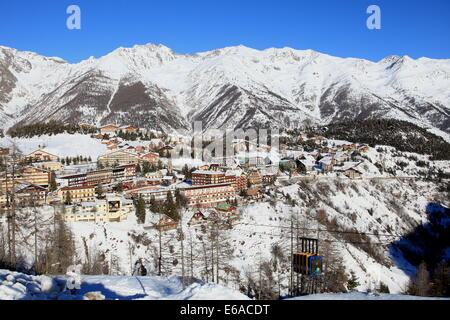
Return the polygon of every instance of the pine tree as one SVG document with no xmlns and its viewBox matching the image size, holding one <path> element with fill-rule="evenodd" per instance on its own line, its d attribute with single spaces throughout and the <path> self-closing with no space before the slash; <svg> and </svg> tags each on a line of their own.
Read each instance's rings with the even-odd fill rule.
<svg viewBox="0 0 450 320">
<path fill-rule="evenodd" d="M 450 264 L 443 261 L 438 264 L 434 271 L 434 274 L 432 280 L 432 295 L 438 297 L 450 297 Z"/>
<path fill-rule="evenodd" d="M 72 202 L 72 200 L 70 192 L 66 192 L 65 196 L 65 200 L 64 202 L 66 205 L 70 205 Z"/>
<path fill-rule="evenodd" d="M 410 295 L 424 296 L 428 296 L 430 292 L 430 284 L 429 273 L 427 269 L 427 266 L 425 262 L 422 262 L 417 269 L 416 275 L 415 279 L 411 279 L 408 285 L 407 291 L 406 293 Z"/>
<path fill-rule="evenodd" d="M 136 174 L 140 174 L 142 171 L 141 166 L 138 164 L 136 164 L 136 166 L 135 170 Z"/>
<path fill-rule="evenodd" d="M 145 223 L 146 213 L 146 205 L 144 200 L 141 196 L 137 201 L 136 210 L 136 215 L 138 219 L 138 223 L 142 224 Z"/>
<path fill-rule="evenodd" d="M 150 203 L 150 211 L 155 214 L 158 212 L 158 205 L 154 196 L 151 196 Z"/>
<path fill-rule="evenodd" d="M 167 195 L 167 197 L 164 210 L 165 210 L 166 215 L 167 215 L 174 220 L 177 221 L 179 220 L 179 216 L 177 207 L 172 195 L 172 192 L 169 191 Z"/>
<path fill-rule="evenodd" d="M 351 276 L 348 280 L 347 283 L 347 287 L 349 291 L 354 291 L 360 284 L 358 280 L 358 279 L 353 271 L 351 271 Z"/>
<path fill-rule="evenodd" d="M 51 178 L 49 187 L 49 191 L 55 191 L 57 189 L 57 185 L 56 181 L 55 174 L 53 171 L 50 176 Z"/>
<path fill-rule="evenodd" d="M 186 199 L 181 193 L 179 189 L 176 189 L 175 194 L 176 203 L 176 207 L 179 209 L 183 208 L 187 206 L 187 202 Z"/>
<path fill-rule="evenodd" d="M 389 287 L 385 284 L 382 282 L 380 282 L 379 288 L 379 292 L 382 293 L 384 293 L 389 294 L 390 292 Z"/>
<path fill-rule="evenodd" d="M 100 185 L 98 185 L 96 189 L 95 190 L 95 191 L 98 197 L 99 195 L 99 197 L 103 196 L 104 192 L 104 190 L 102 186 Z"/>
</svg>

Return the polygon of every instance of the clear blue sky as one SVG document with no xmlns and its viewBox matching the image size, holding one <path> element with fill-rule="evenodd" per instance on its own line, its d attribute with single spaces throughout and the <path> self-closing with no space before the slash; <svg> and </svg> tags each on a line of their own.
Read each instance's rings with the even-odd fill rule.
<svg viewBox="0 0 450 320">
<path fill-rule="evenodd" d="M 287 46 L 297 49 L 311 49 L 340 57 L 357 57 L 377 61 L 391 54 L 408 55 L 414 58 L 425 56 L 432 58 L 450 58 L 450 0 L 266 0 L 113 0 L 53 0 L 26 1 L 22 0 L 1 0 L 0 5 L 0 45 L 36 52 L 49 56 L 59 56 L 71 62 L 77 62 L 90 56 L 99 57 L 121 46 L 125 47 L 147 43 L 164 44 L 179 53 L 192 53 L 241 44 L 258 49 Z M 366 8 L 372 4 L 379 5 L 382 11 L 382 30 L 370 30 L 366 28 Z M 67 30 L 66 25 L 66 9 L 71 3 L 81 7 L 82 30 Z"/>
</svg>

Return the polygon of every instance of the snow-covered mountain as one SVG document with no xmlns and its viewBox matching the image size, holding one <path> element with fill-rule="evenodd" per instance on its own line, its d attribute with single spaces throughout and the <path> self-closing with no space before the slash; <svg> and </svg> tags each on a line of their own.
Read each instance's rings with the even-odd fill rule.
<svg viewBox="0 0 450 320">
<path fill-rule="evenodd" d="M 204 128 L 227 128 L 259 126 L 276 126 L 285 128 L 297 126 L 307 119 L 323 124 L 344 120 L 378 118 L 393 118 L 406 120 L 437 131 L 450 133 L 450 60 L 412 59 L 408 57 L 390 56 L 378 62 L 372 62 L 362 59 L 333 57 L 310 50 L 295 50 L 290 48 L 257 50 L 241 46 L 225 48 L 193 55 L 181 55 L 162 45 L 149 44 L 130 48 L 120 48 L 101 58 L 90 58 L 74 65 L 57 58 L 51 58 L 0 46 L 0 117 L 3 128 L 16 124 L 53 119 L 101 124 L 112 123 L 125 123 L 164 130 L 189 129 L 193 120 L 202 120 Z"/>
</svg>

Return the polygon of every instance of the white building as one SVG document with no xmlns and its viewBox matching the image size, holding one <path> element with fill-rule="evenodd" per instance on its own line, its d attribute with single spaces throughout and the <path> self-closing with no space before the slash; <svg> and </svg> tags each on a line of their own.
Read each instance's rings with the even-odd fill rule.
<svg viewBox="0 0 450 320">
<path fill-rule="evenodd" d="M 65 220 L 69 222 L 118 222 L 127 220 L 129 214 L 134 212 L 134 208 L 133 201 L 121 198 L 111 194 L 108 194 L 104 200 L 98 200 L 90 202 L 83 202 L 74 206 L 66 207 Z"/>
</svg>

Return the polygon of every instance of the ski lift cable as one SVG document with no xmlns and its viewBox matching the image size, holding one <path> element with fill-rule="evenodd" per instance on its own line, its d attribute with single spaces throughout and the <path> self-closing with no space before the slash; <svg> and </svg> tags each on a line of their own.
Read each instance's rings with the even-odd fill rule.
<svg viewBox="0 0 450 320">
<path fill-rule="evenodd" d="M 343 240 L 334 240 L 324 239 L 320 241 L 335 243 L 339 243 L 360 244 L 373 244 L 384 245 L 389 244 L 392 242 L 387 240 L 386 241 L 372 242 L 351 241 Z M 266 236 L 283 238 L 287 236 L 286 234 L 272 234 L 265 232 L 249 230 L 241 229 L 233 229 L 240 232 L 246 232 L 251 235 L 257 234 L 261 234 Z"/>
<path fill-rule="evenodd" d="M 330 230 L 325 230 L 323 229 L 317 230 L 317 228 L 310 228 L 294 226 L 293 229 L 298 230 L 310 231 L 315 232 L 319 231 L 320 232 L 336 233 L 349 234 L 371 235 L 376 236 L 391 237 L 395 237 L 399 238 L 404 236 L 405 235 L 386 234 L 374 233 L 364 232 L 352 231 Z M 258 224 L 240 223 L 240 225 L 256 226 L 265 227 L 277 228 L 284 229 L 291 229 L 291 227 L 290 226 L 278 226 L 272 225 Z"/>
</svg>

